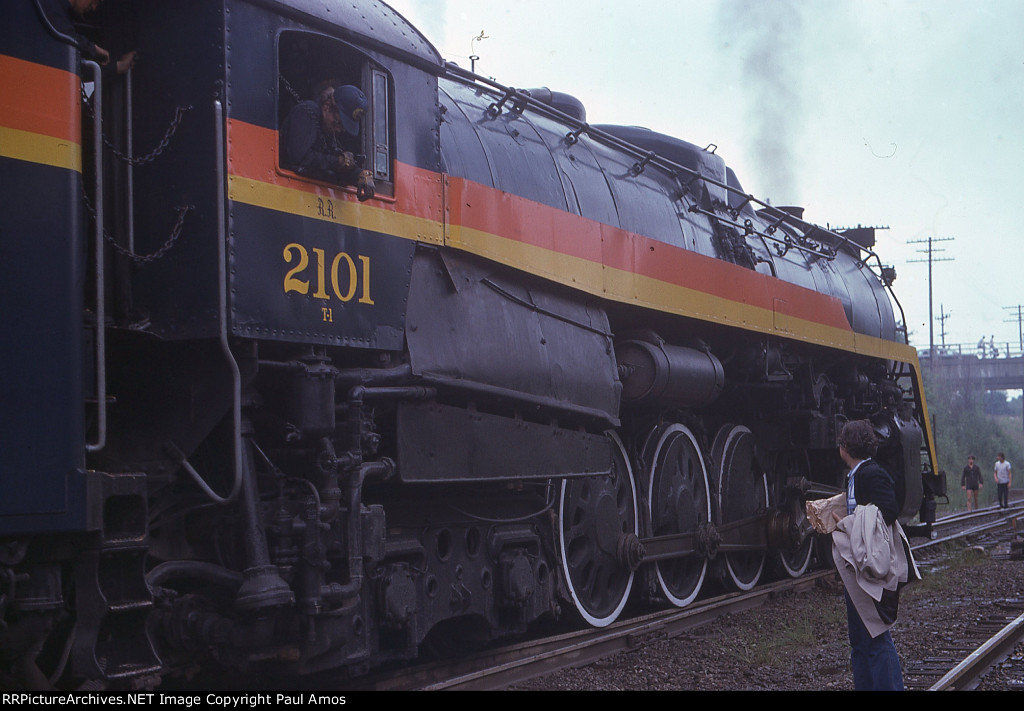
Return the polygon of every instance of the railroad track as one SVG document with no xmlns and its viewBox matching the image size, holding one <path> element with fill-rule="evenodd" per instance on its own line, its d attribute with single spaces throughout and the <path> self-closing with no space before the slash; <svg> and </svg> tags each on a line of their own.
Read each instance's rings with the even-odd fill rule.
<svg viewBox="0 0 1024 711">
<path fill-rule="evenodd" d="M 469 658 L 420 666 L 373 678 L 372 685 L 377 690 L 495 690 L 569 666 L 577 666 L 593 662 L 619 652 L 645 645 L 656 639 L 672 637 L 705 624 L 725 614 L 736 613 L 759 606 L 781 592 L 799 590 L 814 586 L 819 580 L 832 576 L 835 571 L 823 570 L 810 573 L 799 578 L 767 584 L 747 593 L 732 593 L 700 601 L 685 608 L 660 611 L 615 623 L 605 628 L 580 630 L 556 636 L 516 644 L 484 652 Z"/>
<path fill-rule="evenodd" d="M 941 659 L 936 667 L 947 671 L 927 689 L 933 691 L 956 690 L 975 690 L 984 685 L 990 690 L 1024 689 L 1024 600 L 1003 600 L 995 604 L 996 610 L 991 611 L 978 624 L 979 631 L 995 631 L 968 654 L 963 660 L 951 669 L 943 665 L 946 659 Z"/>
<path fill-rule="evenodd" d="M 797 578 L 764 585 L 748 593 L 732 593 L 700 601 L 685 608 L 660 611 L 616 623 L 606 628 L 581 630 L 489 650 L 467 658 L 421 665 L 368 679 L 371 687 L 378 690 L 496 690 L 570 666 L 582 666 L 624 651 L 645 645 L 657 639 L 673 637 L 705 624 L 725 614 L 736 613 L 759 606 L 772 597 L 787 591 L 806 589 L 834 576 L 834 570 L 826 569 Z M 946 547 L 964 539 L 990 547 L 999 530 L 1007 531 L 1007 512 L 993 508 L 972 513 L 944 517 L 935 528 L 939 533 L 948 528 L 959 529 L 948 535 L 935 535 L 933 539 L 914 546 L 914 552 L 932 564 L 943 555 Z M 911 671 L 917 677 L 935 681 L 986 640 L 973 640 L 948 649 L 946 655 L 929 659 Z M 993 612 L 991 624 L 1005 625 L 1007 620 Z M 1009 511 L 1010 516 L 1024 514 L 1023 505 Z"/>
<path fill-rule="evenodd" d="M 1000 510 L 995 504 L 970 513 L 962 512 L 943 517 L 933 525 L 933 536 L 932 540 L 914 547 L 915 552 L 933 547 L 968 536 L 982 534 L 1005 526 L 1006 521 L 1024 513 L 1024 500 L 1019 500 L 1012 503 L 1008 510 Z M 938 532 L 949 529 L 953 532 L 939 537 Z"/>
<path fill-rule="evenodd" d="M 1024 690 L 1024 599 L 1005 599 L 986 604 L 972 635 L 948 641 L 942 649 L 933 650 L 938 654 L 907 664 L 906 677 L 913 679 L 908 688 L 923 690 L 973 690 L 981 688 L 992 690 Z M 962 537 L 991 551 L 991 558 L 999 560 L 1021 555 L 1018 534 L 1023 507 L 1017 505 L 1004 512 L 994 508 L 949 523 L 967 526 L 954 535 L 934 539 L 921 547 L 933 547 Z M 994 514 L 997 520 L 976 523 L 980 519 Z"/>
</svg>

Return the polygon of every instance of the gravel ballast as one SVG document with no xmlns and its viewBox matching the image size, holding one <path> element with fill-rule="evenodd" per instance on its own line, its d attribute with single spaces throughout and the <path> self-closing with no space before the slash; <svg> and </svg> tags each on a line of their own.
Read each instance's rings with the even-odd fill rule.
<svg viewBox="0 0 1024 711">
<path fill-rule="evenodd" d="M 584 667 L 568 669 L 515 686 L 522 690 L 853 690 L 843 590 L 837 574 L 808 591 L 780 594 L 759 608 L 726 617 L 675 638 L 661 640 Z M 927 688 L 935 679 L 915 676 L 918 660 L 946 655 L 943 649 L 979 635 L 977 623 L 997 601 L 1023 596 L 1024 562 L 994 558 L 983 549 L 968 549 L 954 554 L 951 560 L 933 567 L 922 566 L 923 581 L 902 590 L 899 618 L 892 631 L 908 688 Z"/>
</svg>

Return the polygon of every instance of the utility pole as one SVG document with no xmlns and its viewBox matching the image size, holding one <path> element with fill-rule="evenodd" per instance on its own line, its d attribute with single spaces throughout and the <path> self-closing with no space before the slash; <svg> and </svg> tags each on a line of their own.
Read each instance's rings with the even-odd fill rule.
<svg viewBox="0 0 1024 711">
<path fill-rule="evenodd" d="M 946 331 L 945 324 L 946 320 L 950 318 L 951 314 L 944 311 L 944 305 L 940 304 L 940 316 L 936 318 L 942 324 L 940 336 L 943 350 L 945 349 L 946 343 Z"/>
<path fill-rule="evenodd" d="M 935 243 L 953 241 L 954 238 L 934 238 L 930 237 L 924 240 L 912 240 L 906 244 L 927 244 L 927 249 L 920 249 L 915 251 L 927 254 L 927 259 L 908 260 L 908 263 L 928 262 L 929 308 L 929 368 L 933 370 L 934 360 L 934 328 L 933 301 L 933 281 L 932 277 L 933 263 L 941 261 L 953 261 L 952 257 L 935 257 L 935 253 L 946 251 L 942 249 L 933 247 Z"/>
<path fill-rule="evenodd" d="M 1002 307 L 1006 310 L 1016 310 L 1017 314 L 1016 320 L 1018 325 L 1020 344 L 1021 357 L 1024 357 L 1024 305 L 1017 305 L 1015 306 Z M 1024 415 L 1024 396 L 1022 396 L 1022 415 Z M 1013 319 L 1011 319 L 1005 322 L 1013 322 Z"/>
<path fill-rule="evenodd" d="M 1024 355 L 1024 305 L 1002 307 L 1005 310 L 1016 310 L 1017 314 L 1016 319 L 1010 319 L 1003 322 L 1011 323 L 1016 321 L 1018 325 L 1020 348 L 1022 355 Z"/>
</svg>

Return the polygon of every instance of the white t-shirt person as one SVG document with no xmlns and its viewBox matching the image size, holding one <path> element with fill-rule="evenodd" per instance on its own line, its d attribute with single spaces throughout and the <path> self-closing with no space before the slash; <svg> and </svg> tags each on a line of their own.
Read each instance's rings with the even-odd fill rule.
<svg viewBox="0 0 1024 711">
<path fill-rule="evenodd" d="M 997 485 L 997 499 L 1000 510 L 1008 508 L 1009 490 L 1012 479 L 1012 468 L 1010 463 L 1006 461 L 1004 453 L 1000 452 L 997 460 L 994 465 L 994 478 Z"/>
<path fill-rule="evenodd" d="M 994 475 L 996 483 L 1001 484 L 1009 484 L 1011 481 L 1011 476 L 1012 468 L 1010 463 L 1004 459 L 1000 459 L 995 462 L 994 469 Z"/>
</svg>

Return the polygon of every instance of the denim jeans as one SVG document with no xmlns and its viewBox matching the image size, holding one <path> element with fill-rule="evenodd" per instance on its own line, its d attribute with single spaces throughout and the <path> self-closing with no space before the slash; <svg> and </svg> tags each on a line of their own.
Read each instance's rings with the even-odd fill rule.
<svg viewBox="0 0 1024 711">
<path fill-rule="evenodd" d="M 874 638 L 870 636 L 848 594 L 846 598 L 851 656 L 855 690 L 904 690 L 900 661 L 889 631 Z"/>
<path fill-rule="evenodd" d="M 1009 483 L 997 483 L 997 491 L 998 503 L 1000 508 L 1008 508 L 1008 499 Z"/>
</svg>

